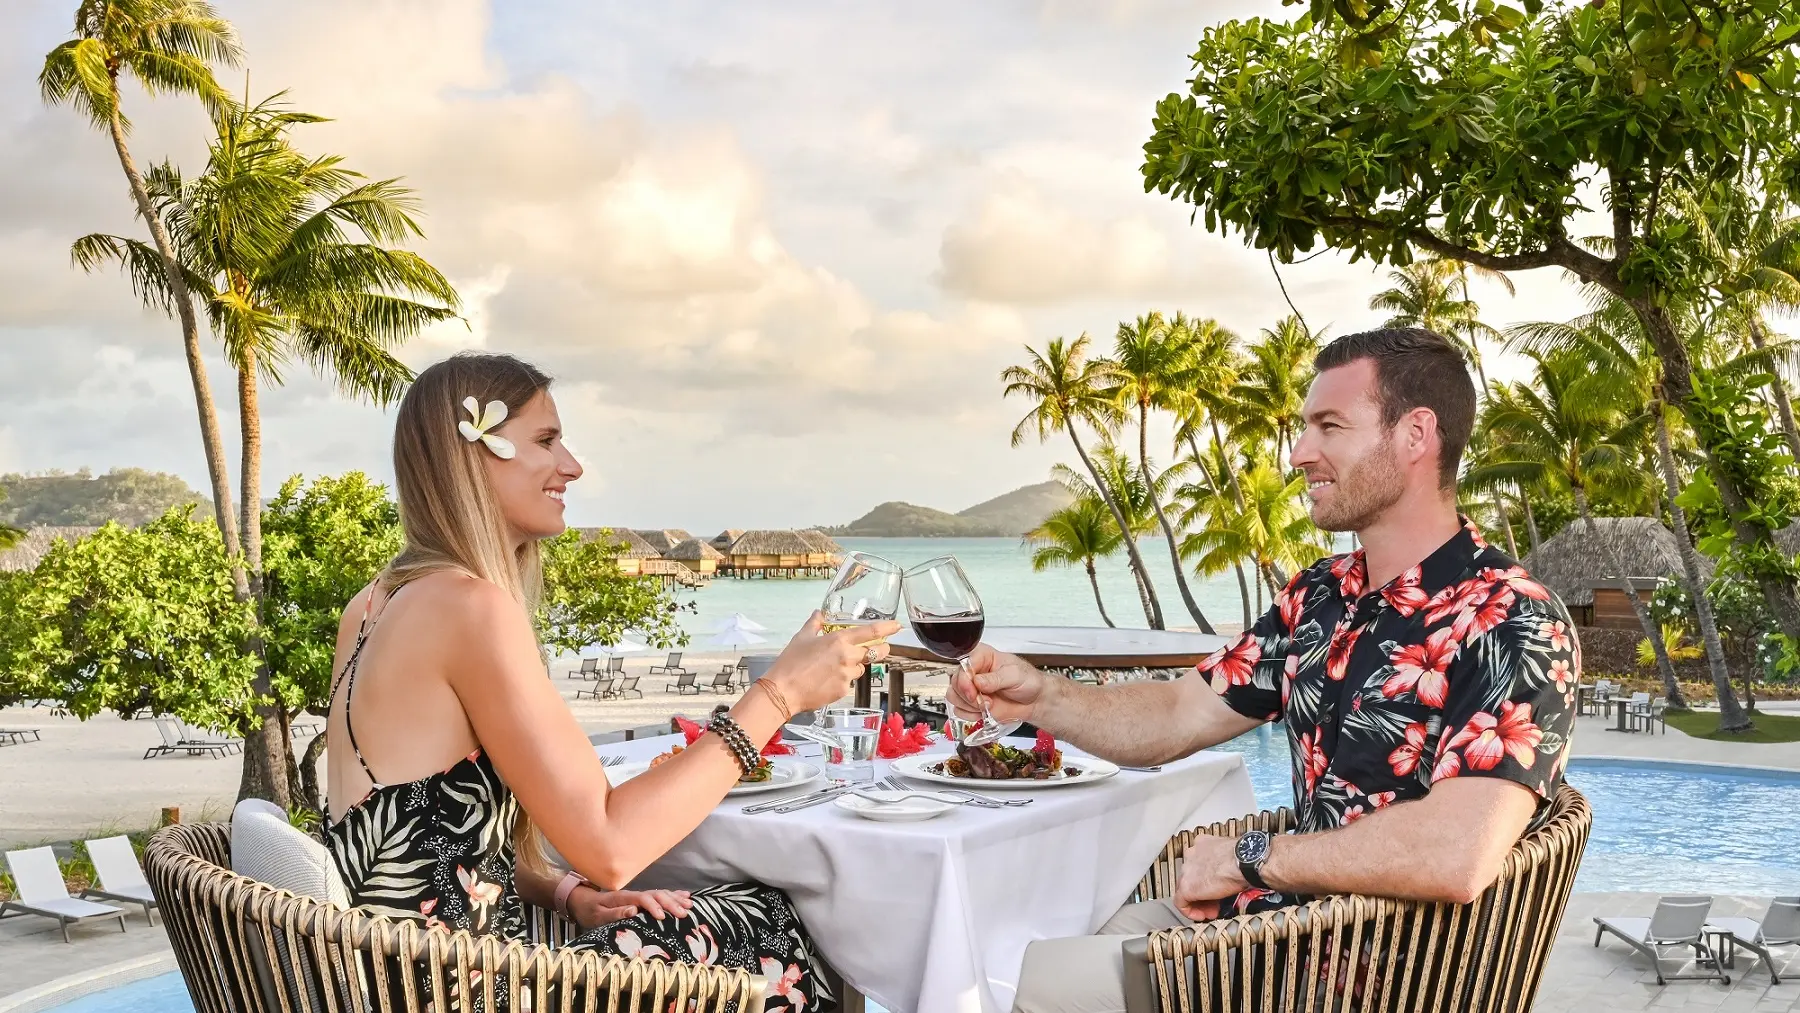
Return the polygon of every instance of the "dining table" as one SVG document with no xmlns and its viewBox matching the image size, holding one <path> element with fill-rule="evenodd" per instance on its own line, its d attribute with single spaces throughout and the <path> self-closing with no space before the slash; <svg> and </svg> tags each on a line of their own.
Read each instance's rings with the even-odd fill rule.
<svg viewBox="0 0 1800 1013">
<path fill-rule="evenodd" d="M 1253 812 L 1257 802 L 1240 753 L 1203 751 L 1152 770 L 1124 769 L 1106 780 L 1031 790 L 975 787 L 987 796 L 1031 800 L 1025 805 L 989 808 L 962 805 L 922 822 L 879 822 L 859 817 L 830 801 L 785 813 L 744 811 L 778 792 L 728 796 L 692 833 L 637 878 L 635 888 L 697 889 L 723 883 L 755 881 L 785 890 L 825 961 L 860 995 L 895 1013 L 1004 1013 L 1011 1008 L 1026 948 L 1033 940 L 1091 934 L 1121 907 L 1174 833 Z M 672 735 L 596 746 L 597 753 L 630 761 L 648 760 L 685 740 Z M 796 760 L 824 767 L 812 743 L 804 743 Z M 876 759 L 872 779 L 890 776 L 892 761 Z M 936 736 L 926 755 L 952 752 L 952 746 Z M 796 796 L 821 788 L 822 780 L 786 791 Z M 1063 743 L 1065 762 L 1079 763 L 1080 752 Z M 905 783 L 923 789 L 938 787 L 922 780 Z M 1031 740 L 1007 740 L 1029 750 Z"/>
</svg>

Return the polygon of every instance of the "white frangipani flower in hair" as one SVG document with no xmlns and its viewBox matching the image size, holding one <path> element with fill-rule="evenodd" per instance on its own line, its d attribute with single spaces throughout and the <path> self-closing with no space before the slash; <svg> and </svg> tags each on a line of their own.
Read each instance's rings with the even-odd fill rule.
<svg viewBox="0 0 1800 1013">
<path fill-rule="evenodd" d="M 509 440 L 488 432 L 503 423 L 508 414 L 507 406 L 500 400 L 489 401 L 484 412 L 475 397 L 465 397 L 462 403 L 474 421 L 460 421 L 458 429 L 468 442 L 482 441 L 498 458 L 510 460 L 515 454 L 515 447 Z"/>
</svg>

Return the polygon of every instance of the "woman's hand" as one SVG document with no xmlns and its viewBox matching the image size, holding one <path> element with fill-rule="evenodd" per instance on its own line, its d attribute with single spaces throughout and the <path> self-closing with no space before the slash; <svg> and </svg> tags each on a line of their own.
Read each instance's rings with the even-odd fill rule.
<svg viewBox="0 0 1800 1013">
<path fill-rule="evenodd" d="M 658 921 L 669 915 L 678 918 L 687 916 L 692 908 L 691 895 L 686 891 L 651 890 L 645 891 L 602 891 L 586 885 L 578 886 L 569 896 L 568 908 L 574 920 L 585 930 L 647 913 Z"/>
<path fill-rule="evenodd" d="M 885 620 L 854 626 L 820 636 L 821 616 L 816 610 L 793 638 L 763 678 L 775 679 L 787 702 L 796 712 L 824 707 L 848 695 L 864 666 L 887 657 L 889 648 L 884 640 L 901 629 L 899 622 Z"/>
</svg>

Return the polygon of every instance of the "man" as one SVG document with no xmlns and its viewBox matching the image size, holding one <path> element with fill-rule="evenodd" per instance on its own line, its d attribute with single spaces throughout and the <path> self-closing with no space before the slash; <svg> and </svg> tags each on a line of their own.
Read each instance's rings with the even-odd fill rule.
<svg viewBox="0 0 1800 1013">
<path fill-rule="evenodd" d="M 1021 1013 L 1096 1013 L 1123 1009 L 1121 942 L 1149 931 L 1304 901 L 1312 894 L 1357 893 L 1454 904 L 1472 900 L 1494 881 L 1511 847 L 1543 812 L 1560 783 L 1568 746 L 1579 663 L 1571 620 L 1561 603 L 1511 559 L 1485 543 L 1456 509 L 1455 476 L 1474 423 L 1475 391 L 1459 351 L 1443 337 L 1420 329 L 1386 329 L 1339 337 L 1320 352 L 1290 464 L 1306 474 L 1313 521 L 1324 530 L 1357 532 L 1361 549 L 1320 561 L 1292 578 L 1257 624 L 1181 680 L 1096 687 L 1047 676 L 1019 658 L 982 646 L 952 683 L 951 704 L 972 715 L 985 697 L 997 719 L 1028 721 L 1089 752 L 1130 766 L 1162 763 L 1229 740 L 1267 721 L 1286 721 L 1293 758 L 1298 834 L 1197 839 L 1186 852 L 1174 900 L 1129 905 L 1091 937 L 1039 941 L 1028 948 L 1015 1009 Z"/>
</svg>

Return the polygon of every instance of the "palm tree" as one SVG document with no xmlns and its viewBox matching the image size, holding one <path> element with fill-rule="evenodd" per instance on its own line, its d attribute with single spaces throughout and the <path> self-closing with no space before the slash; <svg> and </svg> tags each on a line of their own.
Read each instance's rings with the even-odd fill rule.
<svg viewBox="0 0 1800 1013">
<path fill-rule="evenodd" d="M 241 550 L 231 512 L 232 508 L 224 444 L 201 350 L 198 324 L 178 256 L 126 143 L 130 124 L 121 107 L 120 75 L 128 74 L 151 94 L 193 95 L 215 114 L 225 111 L 232 101 L 214 77 L 214 65 L 237 66 L 242 56 L 232 26 L 202 0 L 81 0 L 74 18 L 74 37 L 48 52 L 38 80 L 43 101 L 53 106 L 68 103 L 109 134 L 141 217 L 151 233 L 155 256 L 152 264 L 160 267 L 163 306 L 178 315 L 203 440 L 216 515 L 228 556 L 235 559 Z M 250 593 L 243 567 L 233 564 L 233 579 L 241 596 Z"/>
<path fill-rule="evenodd" d="M 1194 530 L 1183 539 L 1182 558 L 1192 560 L 1197 573 L 1208 575 L 1219 573 L 1243 559 L 1251 559 L 1258 576 L 1259 600 L 1264 589 L 1272 598 L 1287 581 L 1278 574 L 1303 568 L 1331 551 L 1328 540 L 1311 521 L 1301 497 L 1305 487 L 1305 475 L 1285 476 L 1283 470 L 1264 456 L 1244 466 L 1240 483 L 1245 503 L 1204 485 L 1185 485 L 1176 494 L 1188 505 L 1181 521 Z"/>
<path fill-rule="evenodd" d="M 1432 257 L 1388 272 L 1394 286 L 1371 297 L 1369 308 L 1390 312 L 1387 327 L 1417 327 L 1432 331 L 1455 341 L 1476 369 L 1482 391 L 1488 386 L 1479 345 L 1480 338 L 1499 338 L 1498 332 L 1479 319 L 1479 306 L 1468 294 L 1468 271 L 1473 270 L 1502 284 L 1510 294 L 1515 292 L 1511 279 L 1503 273 L 1471 267 L 1460 261 Z"/>
<path fill-rule="evenodd" d="M 151 170 L 145 182 L 167 233 L 173 242 L 190 291 L 204 293 L 209 320 L 237 374 L 242 447 L 240 537 L 253 596 L 261 597 L 261 435 L 258 382 L 281 383 L 287 363 L 298 358 L 335 381 L 342 392 L 386 404 L 399 396 L 412 374 L 390 352 L 429 323 L 455 316 L 456 291 L 438 271 L 415 254 L 382 246 L 418 235 L 413 194 L 391 180 L 363 183 L 335 157 L 307 158 L 290 145 L 288 129 L 320 118 L 283 110 L 277 96 L 253 108 L 234 108 L 221 117 L 204 172 L 190 181 L 168 163 Z M 94 233 L 75 242 L 74 259 L 89 270 L 111 260 L 133 272 L 141 290 L 154 290 L 163 279 L 148 245 L 122 237 Z M 286 760 L 285 710 L 270 707 L 261 731 Z M 280 777 L 270 789 L 284 803 Z M 167 290 L 149 300 L 167 304 Z"/>
<path fill-rule="evenodd" d="M 1115 625 L 1107 614 L 1097 579 L 1095 559 L 1112 555 L 1119 547 L 1122 539 L 1108 505 L 1096 496 L 1084 496 L 1050 515 L 1042 524 L 1025 535 L 1024 542 L 1037 547 L 1032 556 L 1033 571 L 1041 572 L 1052 566 L 1082 565 L 1085 569 L 1102 619 L 1109 628 Z"/>
<path fill-rule="evenodd" d="M 1273 444 L 1278 464 L 1285 465 L 1297 434 L 1303 423 L 1303 404 L 1313 371 L 1312 363 L 1319 350 L 1318 338 L 1305 328 L 1297 316 L 1289 316 L 1271 329 L 1264 329 L 1255 343 L 1251 344 L 1232 394 L 1229 417 L 1224 421 L 1234 429 L 1235 439 Z"/>
<path fill-rule="evenodd" d="M 1051 470 L 1052 478 L 1064 485 L 1076 499 L 1098 497 L 1100 489 L 1110 489 L 1124 523 L 1122 530 L 1131 534 L 1122 541 L 1127 545 L 1153 533 L 1157 524 L 1151 501 L 1166 496 L 1177 474 L 1176 468 L 1160 474 L 1153 485 L 1146 485 L 1141 471 L 1131 457 L 1109 440 L 1096 447 L 1091 459 L 1097 484 L 1091 482 L 1078 471 L 1064 464 L 1054 465 Z M 1133 576 L 1138 582 L 1140 598 L 1154 594 L 1147 573 L 1142 576 L 1134 569 Z"/>
<path fill-rule="evenodd" d="M 1114 350 L 1114 385 L 1110 392 L 1121 404 L 1137 411 L 1139 462 L 1147 487 L 1155 484 L 1148 464 L 1148 420 L 1152 408 L 1182 414 L 1192 399 L 1182 379 L 1191 368 L 1190 347 L 1191 327 L 1173 330 L 1159 312 L 1139 316 L 1134 323 L 1121 323 L 1116 331 Z M 1159 497 L 1152 497 L 1152 505 L 1169 550 L 1178 589 L 1190 615 L 1201 631 L 1210 635 L 1214 630 L 1193 597 L 1182 566 L 1177 535 L 1168 521 Z"/>
<path fill-rule="evenodd" d="M 1633 586 L 1612 542 L 1600 539 L 1589 496 L 1590 489 L 1618 488 L 1633 483 L 1638 451 L 1653 425 L 1647 416 L 1626 417 L 1632 390 L 1612 377 L 1595 373 L 1579 355 L 1526 353 L 1536 364 L 1532 382 L 1505 389 L 1507 396 L 1490 399 L 1482 422 L 1498 436 L 1497 461 L 1471 471 L 1466 480 L 1474 488 L 1507 481 L 1563 488 L 1570 491 L 1589 538 L 1611 555 L 1611 566 L 1655 653 L 1670 705 L 1685 706 L 1658 628 Z"/>
<path fill-rule="evenodd" d="M 1067 433 L 1092 481 L 1092 490 L 1109 508 L 1121 532 L 1134 531 L 1112 488 L 1104 481 L 1080 439 L 1079 426 L 1090 426 L 1104 438 L 1118 427 L 1123 417 L 1118 405 L 1103 393 L 1112 380 L 1112 364 L 1103 359 L 1088 360 L 1089 335 L 1082 333 L 1072 344 L 1059 337 L 1049 341 L 1043 355 L 1026 345 L 1027 363 L 1004 368 L 999 378 L 1006 384 L 1004 396 L 1022 395 L 1036 402 L 1011 432 L 1011 446 L 1018 447 L 1033 430 L 1042 443 L 1058 430 Z M 1165 629 L 1161 608 L 1134 536 L 1123 540 L 1150 628 Z"/>
<path fill-rule="evenodd" d="M 1726 655 L 1686 516 L 1676 497 L 1683 484 L 1672 445 L 1670 418 L 1681 419 L 1660 397 L 1660 371 L 1655 352 L 1630 307 L 1608 294 L 1588 314 L 1566 323 L 1528 323 L 1509 329 L 1509 344 L 1546 353 L 1574 354 L 1589 362 L 1596 375 L 1606 376 L 1629 390 L 1628 401 L 1644 404 L 1654 420 L 1655 466 L 1662 480 L 1663 506 L 1668 510 L 1682 566 L 1682 584 L 1695 605 L 1696 620 L 1719 704 L 1721 731 L 1739 731 L 1750 727 L 1750 719 L 1739 704 L 1731 684 Z M 1690 344 L 1695 346 L 1695 362 L 1716 358 L 1717 348 L 1691 326 Z M 1720 364 L 1725 369 L 1754 367 L 1754 357 L 1741 357 L 1741 362 Z"/>
</svg>

